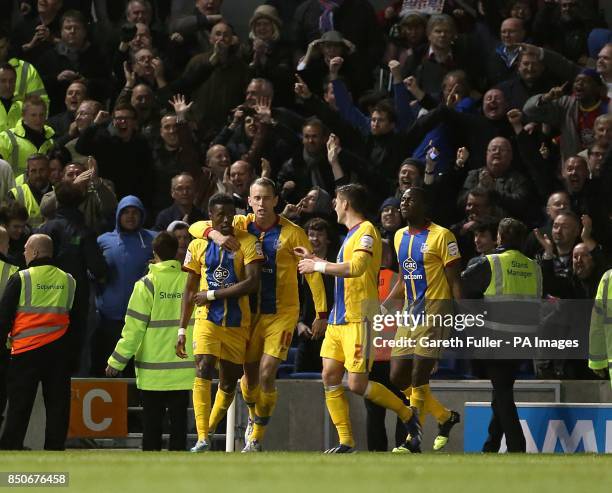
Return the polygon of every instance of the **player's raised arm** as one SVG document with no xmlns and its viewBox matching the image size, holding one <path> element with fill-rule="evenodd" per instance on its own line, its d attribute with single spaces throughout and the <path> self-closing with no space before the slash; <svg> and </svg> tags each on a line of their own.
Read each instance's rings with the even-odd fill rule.
<svg viewBox="0 0 612 493">
<path fill-rule="evenodd" d="M 207 220 L 197 222 L 190 226 L 189 233 L 195 238 L 209 239 L 227 251 L 236 251 L 241 247 L 234 235 L 225 235 L 219 231 L 215 230 L 212 226 L 212 221 Z M 237 230 L 246 231 L 248 220 L 247 216 L 241 215 L 234 215 L 232 223 L 232 227 Z"/>
</svg>

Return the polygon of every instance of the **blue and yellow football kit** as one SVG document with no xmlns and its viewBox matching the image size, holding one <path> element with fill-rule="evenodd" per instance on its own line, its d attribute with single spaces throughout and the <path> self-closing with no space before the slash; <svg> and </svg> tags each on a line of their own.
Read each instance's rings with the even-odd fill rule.
<svg viewBox="0 0 612 493">
<path fill-rule="evenodd" d="M 243 364 L 245 356 L 251 321 L 251 317 L 248 296 L 216 300 L 196 308 L 195 314 L 196 322 L 194 329 L 194 354 L 209 354 L 237 364 Z M 190 243 L 183 268 L 201 276 L 199 290 L 215 290 L 230 286 L 245 279 L 245 266 L 253 262 L 264 260 L 259 241 L 253 236 L 243 231 L 235 231 L 234 235 L 241 245 L 237 252 L 226 252 L 213 242 L 203 239 L 195 239 Z"/>
<path fill-rule="evenodd" d="M 337 256 L 337 263 L 351 262 L 351 277 L 336 277 L 334 289 L 334 305 L 329 318 L 329 322 L 321 350 L 321 356 L 342 362 L 348 371 L 356 373 L 368 372 L 373 358 L 369 358 L 371 349 L 369 315 L 366 310 L 367 306 L 377 305 L 378 295 L 378 273 L 380 269 L 382 253 L 382 244 L 379 232 L 369 221 L 363 221 L 355 226 L 348 232 Z"/>
<path fill-rule="evenodd" d="M 235 216 L 233 225 L 236 231 L 246 231 L 260 240 L 265 259 L 261 275 L 261 286 L 258 292 L 250 296 L 250 307 L 253 314 L 252 329 L 247 351 L 246 362 L 258 362 L 264 353 L 282 360 L 286 359 L 294 330 L 297 324 L 299 313 L 299 299 L 297 265 L 300 259 L 293 253 L 294 247 L 303 246 L 311 251 L 312 247 L 303 229 L 282 216 L 278 216 L 275 224 L 264 230 L 256 224 L 254 214 Z M 314 273 L 306 276 L 313 298 L 318 316 L 324 318 L 327 314 L 327 308 L 324 284 L 320 273 Z M 210 226 L 210 222 L 204 221 L 192 225 L 189 232 L 196 237 L 203 237 Z"/>
<path fill-rule="evenodd" d="M 461 258 L 455 236 L 451 231 L 434 223 L 430 223 L 422 230 L 412 230 L 408 227 L 398 230 L 395 235 L 394 242 L 398 257 L 400 275 L 404 283 L 406 309 L 415 316 L 414 320 L 419 320 L 411 327 L 398 327 L 397 338 L 407 337 L 419 341 L 423 336 L 439 338 L 445 337 L 449 327 L 443 327 L 435 323 L 441 319 L 432 316 L 452 313 L 452 293 L 444 269 Z M 439 349 L 429 350 L 416 343 L 416 347 L 394 347 L 393 356 L 412 354 L 434 357 L 439 353 Z"/>
</svg>

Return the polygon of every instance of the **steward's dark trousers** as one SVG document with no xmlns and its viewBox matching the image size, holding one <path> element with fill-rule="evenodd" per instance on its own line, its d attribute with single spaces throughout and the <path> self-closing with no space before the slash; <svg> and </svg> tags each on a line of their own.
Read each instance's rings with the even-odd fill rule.
<svg viewBox="0 0 612 493">
<path fill-rule="evenodd" d="M 6 406 L 7 398 L 6 391 L 7 393 L 7 380 L 8 368 L 10 359 L 9 352 L 4 349 L 5 348 L 0 348 L 0 430 L 4 419 L 4 411 Z"/>
<path fill-rule="evenodd" d="M 112 320 L 101 316 L 99 324 L 92 337 L 91 376 L 104 378 L 107 365 L 107 361 L 113 352 L 117 343 L 120 339 L 125 320 Z M 135 374 L 133 363 L 133 359 L 130 360 L 122 372 L 122 377 L 129 378 L 133 378 Z"/>
<path fill-rule="evenodd" d="M 503 360 L 485 360 L 481 362 L 485 370 L 487 378 L 491 380 L 493 388 L 491 405 L 493 414 L 488 429 L 488 436 L 483 448 L 483 452 L 498 452 L 500 447 L 503 435 L 505 435 L 508 452 L 526 452 L 526 441 L 520 423 L 516 406 L 514 400 L 513 388 L 515 380 L 515 375 L 518 362 L 514 360 Z"/>
<path fill-rule="evenodd" d="M 187 425 L 187 409 L 189 401 L 189 391 L 185 390 L 165 391 L 154 391 L 142 390 L 143 414 L 144 425 L 143 430 L 143 440 L 142 447 L 143 451 L 158 451 L 162 449 L 162 437 L 164 418 L 167 410 L 169 421 L 169 432 L 170 436 L 168 450 L 173 451 L 186 451 Z"/>
<path fill-rule="evenodd" d="M 0 449 L 17 450 L 22 449 L 39 383 L 42 387 L 46 416 L 45 439 L 44 450 L 64 450 L 69 423 L 71 394 L 69 365 L 66 347 L 66 336 L 59 339 L 39 348 L 11 356 L 9 365 L 7 386 L 8 404 L 5 429 L 0 441 Z"/>
</svg>

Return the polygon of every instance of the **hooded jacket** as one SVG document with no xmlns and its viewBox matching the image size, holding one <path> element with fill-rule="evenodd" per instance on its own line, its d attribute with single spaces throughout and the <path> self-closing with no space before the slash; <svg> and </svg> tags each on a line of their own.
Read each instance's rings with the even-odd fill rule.
<svg viewBox="0 0 612 493">
<path fill-rule="evenodd" d="M 96 304 L 101 316 L 113 320 L 123 320 L 127 309 L 127 305 L 135 283 L 146 273 L 149 260 L 152 258 L 152 242 L 157 233 L 142 227 L 145 217 L 145 212 L 142 202 L 136 196 L 128 195 L 119 202 L 116 214 L 116 226 L 113 232 L 106 233 L 98 237 L 97 242 L 105 258 L 108 268 L 108 274 L 106 282 L 96 296 Z M 136 231 L 130 232 L 122 231 L 119 219 L 123 210 L 130 206 L 138 208 L 141 213 L 140 225 Z"/>
</svg>

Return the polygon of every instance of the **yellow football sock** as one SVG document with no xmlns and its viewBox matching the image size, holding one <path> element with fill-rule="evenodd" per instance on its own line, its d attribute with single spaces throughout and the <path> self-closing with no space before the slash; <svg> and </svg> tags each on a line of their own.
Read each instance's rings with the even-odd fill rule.
<svg viewBox="0 0 612 493">
<path fill-rule="evenodd" d="M 419 416 L 419 420 L 423 425 L 425 418 L 425 404 L 426 392 L 425 388 L 429 385 L 422 385 L 424 386 L 413 387 L 412 392 L 410 398 L 410 402 L 411 406 L 417 409 Z"/>
<path fill-rule="evenodd" d="M 277 400 L 277 391 L 275 390 L 272 392 L 268 392 L 260 391 L 258 399 L 255 406 L 255 414 L 253 432 L 250 438 L 252 440 L 262 441 L 265 434 L 266 427 L 274 410 Z"/>
<path fill-rule="evenodd" d="M 260 386 L 258 385 L 254 388 L 250 389 L 247 387 L 245 378 L 243 377 L 240 381 L 241 392 L 244 400 L 248 408 L 249 416 L 253 421 L 255 417 L 255 406 L 260 394 Z"/>
<path fill-rule="evenodd" d="M 233 401 L 235 393 L 226 393 L 219 387 L 217 391 L 212 410 L 210 414 L 209 425 L 209 429 L 213 432 L 215 431 L 220 421 L 222 420 L 231 404 Z"/>
<path fill-rule="evenodd" d="M 348 401 L 345 395 L 343 387 L 340 385 L 325 389 L 325 398 L 328 411 L 337 431 L 339 439 L 339 443 L 353 448 L 355 444 L 353 437 L 349 413 Z"/>
<path fill-rule="evenodd" d="M 450 410 L 441 404 L 432 393 L 429 385 L 424 385 L 425 389 L 425 395 L 424 412 L 432 415 L 436 419 L 438 423 L 443 423 L 449 419 L 451 415 Z"/>
<path fill-rule="evenodd" d="M 193 392 L 193 407 L 194 411 L 196 428 L 198 436 L 198 440 L 206 440 L 207 438 L 209 427 L 208 427 L 211 405 L 211 381 L 201 378 L 196 377 L 194 381 Z"/>
<path fill-rule="evenodd" d="M 395 412 L 400 418 L 404 422 L 408 421 L 412 416 L 412 410 L 402 402 L 403 401 L 387 388 L 378 382 L 370 381 L 363 396 L 375 404 Z"/>
</svg>

